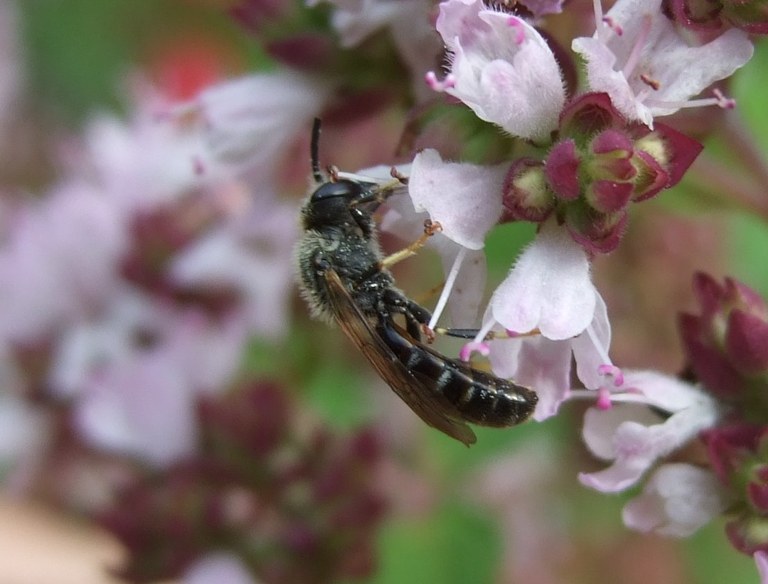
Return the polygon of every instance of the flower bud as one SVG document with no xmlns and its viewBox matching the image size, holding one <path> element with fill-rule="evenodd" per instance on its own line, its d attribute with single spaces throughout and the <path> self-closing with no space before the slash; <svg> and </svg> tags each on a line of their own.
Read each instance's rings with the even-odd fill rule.
<svg viewBox="0 0 768 584">
<path fill-rule="evenodd" d="M 701 316 L 682 314 L 680 320 L 681 331 L 687 356 L 695 374 L 710 391 L 729 401 L 738 401 L 744 404 L 748 403 L 751 410 L 768 408 L 768 306 L 752 289 L 729 278 L 721 285 L 709 276 L 699 273 L 694 280 L 694 288 L 701 306 Z"/>
<path fill-rule="evenodd" d="M 581 193 L 581 187 L 579 179 L 580 158 L 576 150 L 575 142 L 571 139 L 566 139 L 556 144 L 550 152 L 545 161 L 545 171 L 547 182 L 554 193 L 562 200 L 575 200 Z"/>
<path fill-rule="evenodd" d="M 504 179 L 502 203 L 505 210 L 505 218 L 538 222 L 547 218 L 555 207 L 555 197 L 548 185 L 543 164 L 528 158 L 522 158 L 514 162 Z"/>
</svg>

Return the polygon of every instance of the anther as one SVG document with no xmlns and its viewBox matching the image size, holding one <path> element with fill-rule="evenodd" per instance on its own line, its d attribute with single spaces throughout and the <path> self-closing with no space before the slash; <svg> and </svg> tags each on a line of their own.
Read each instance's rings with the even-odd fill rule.
<svg viewBox="0 0 768 584">
<path fill-rule="evenodd" d="M 641 81 L 647 85 L 655 91 L 659 90 L 661 85 L 659 81 L 650 77 L 646 74 L 641 74 L 640 77 Z"/>
</svg>

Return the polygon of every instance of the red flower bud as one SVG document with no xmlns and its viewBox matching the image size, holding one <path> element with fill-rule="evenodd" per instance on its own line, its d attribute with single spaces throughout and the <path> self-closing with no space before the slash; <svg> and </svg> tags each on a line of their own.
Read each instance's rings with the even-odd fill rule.
<svg viewBox="0 0 768 584">
<path fill-rule="evenodd" d="M 561 200 L 575 200 L 581 192 L 581 187 L 578 174 L 579 174 L 580 159 L 576 149 L 575 142 L 571 139 L 567 139 L 556 144 L 551 150 L 545 162 L 545 172 L 547 181 L 551 189 Z"/>
</svg>

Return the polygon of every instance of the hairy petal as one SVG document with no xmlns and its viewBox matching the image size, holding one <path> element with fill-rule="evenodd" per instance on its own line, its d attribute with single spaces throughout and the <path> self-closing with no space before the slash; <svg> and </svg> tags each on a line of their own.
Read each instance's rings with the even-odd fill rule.
<svg viewBox="0 0 768 584">
<path fill-rule="evenodd" d="M 538 328 L 542 335 L 552 340 L 568 339 L 582 333 L 594 318 L 598 294 L 591 280 L 589 259 L 581 246 L 575 243 L 565 230 L 552 223 L 544 225 L 534 241 L 521 255 L 510 273 L 494 293 L 490 306 L 493 318 L 508 330 L 522 333 Z"/>
<path fill-rule="evenodd" d="M 436 27 L 453 56 L 450 73 L 453 81 L 445 90 L 465 103 L 482 119 L 498 125 L 511 134 L 530 139 L 544 139 L 556 128 L 559 115 L 565 101 L 565 93 L 560 70 L 554 55 L 541 35 L 525 21 L 505 13 L 487 9 L 480 0 L 449 0 L 441 4 Z"/>
<path fill-rule="evenodd" d="M 442 227 L 442 234 L 462 246 L 474 250 L 482 249 L 487 232 L 495 225 L 502 213 L 502 201 L 503 183 L 506 170 L 504 165 L 492 167 L 469 164 L 444 162 L 436 150 L 428 149 L 417 154 L 412 163 L 408 189 L 416 212 L 427 211 L 431 219 L 440 223 Z"/>
<path fill-rule="evenodd" d="M 660 466 L 653 474 L 646 484 L 641 495 L 629 501 L 623 510 L 623 521 L 629 528 L 644 532 L 654 532 L 666 536 L 687 537 L 716 517 L 726 508 L 726 503 L 715 475 L 710 472 L 688 464 L 674 463 Z"/>
</svg>

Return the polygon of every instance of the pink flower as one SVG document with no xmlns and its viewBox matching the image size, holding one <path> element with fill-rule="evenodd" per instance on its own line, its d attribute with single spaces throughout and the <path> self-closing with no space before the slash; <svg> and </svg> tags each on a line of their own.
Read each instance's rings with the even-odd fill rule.
<svg viewBox="0 0 768 584">
<path fill-rule="evenodd" d="M 83 182 L 74 180 L 58 186 L 42 200 L 35 200 L 12 213 L 0 254 L 0 339 L 21 342 L 35 342 L 61 327 L 97 310 L 105 303 L 117 285 L 115 265 L 125 244 L 121 218 L 110 201 L 94 188 Z"/>
<path fill-rule="evenodd" d="M 300 132 L 305 132 L 314 117 L 320 113 L 331 93 L 331 88 L 327 83 L 309 76 L 284 70 L 271 73 L 255 74 L 216 85 L 202 91 L 191 106 L 201 115 L 204 122 L 204 135 L 207 151 L 214 160 L 251 172 L 256 176 L 271 176 L 274 172 L 274 167 Z"/>
<path fill-rule="evenodd" d="M 244 327 L 252 334 L 265 338 L 277 338 L 286 332 L 289 319 L 290 292 L 293 286 L 294 272 L 291 260 L 294 245 L 297 238 L 297 210 L 291 205 L 262 200 L 256 202 L 244 216 L 209 232 L 184 250 L 174 259 L 170 269 L 170 278 L 176 284 L 183 287 L 234 291 L 236 309 Z"/>
<path fill-rule="evenodd" d="M 701 431 L 714 425 L 720 416 L 716 401 L 695 387 L 671 377 L 652 371 L 625 371 L 624 383 L 617 394 L 612 396 L 613 401 L 625 401 L 634 403 L 618 404 L 607 410 L 592 408 L 586 412 L 582 435 L 590 450 L 597 456 L 613 462 L 609 468 L 593 473 L 581 473 L 578 478 L 584 485 L 603 492 L 614 492 L 621 491 L 635 484 L 656 461 L 676 450 L 697 436 Z M 657 411 L 665 413 L 662 417 Z"/>
<path fill-rule="evenodd" d="M 443 235 L 464 247 L 476 250 L 483 247 L 486 234 L 496 224 L 502 213 L 502 188 L 506 169 L 505 164 L 493 167 L 461 163 L 443 162 L 438 152 L 428 148 L 416 155 L 411 166 L 408 189 L 416 211 L 427 211 L 431 219 L 440 223 Z"/>
<path fill-rule="evenodd" d="M 609 93 L 614 106 L 629 120 L 638 120 L 652 128 L 654 117 L 673 114 L 681 108 L 691 105 L 688 101 L 716 81 L 727 78 L 751 58 L 754 49 L 745 32 L 733 29 L 710 42 L 700 46 L 691 46 L 661 10 L 661 0 L 618 0 L 603 20 L 599 0 L 595 0 L 596 31 L 592 38 L 582 37 L 573 40 L 572 49 L 583 55 L 587 62 L 587 74 L 590 91 Z M 707 105 L 718 103 L 716 98 L 700 104 Z"/>
<path fill-rule="evenodd" d="M 678 463 L 670 463 L 659 466 L 646 483 L 641 494 L 627 503 L 623 511 L 623 521 L 628 527 L 643 532 L 653 532 L 661 535 L 679 537 L 687 537 L 719 515 L 727 508 L 727 502 L 715 476 L 711 472 L 688 464 Z"/>
<path fill-rule="evenodd" d="M 556 127 L 565 99 L 565 94 L 560 70 L 554 55 L 541 35 L 526 22 L 510 14 L 486 8 L 481 0 L 447 0 L 440 5 L 437 29 L 452 54 L 450 73 L 443 82 L 438 82 L 432 74 L 428 79 L 435 89 L 443 90 L 459 99 L 471 108 L 479 118 L 497 125 L 513 135 L 534 140 L 546 140 Z"/>
<path fill-rule="evenodd" d="M 605 382 L 599 367 L 609 364 L 610 327 L 604 302 L 591 281 L 589 259 L 581 246 L 574 242 L 565 230 L 551 222 L 543 226 L 535 241 L 521 254 L 512 270 L 492 296 L 478 341 L 497 326 L 513 333 L 513 339 L 490 342 L 490 358 L 496 373 L 533 388 L 540 395 L 534 418 L 541 420 L 555 414 L 559 405 L 570 394 L 571 357 L 575 357 L 578 376 L 587 388 L 597 389 Z"/>
</svg>

